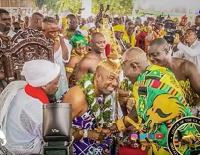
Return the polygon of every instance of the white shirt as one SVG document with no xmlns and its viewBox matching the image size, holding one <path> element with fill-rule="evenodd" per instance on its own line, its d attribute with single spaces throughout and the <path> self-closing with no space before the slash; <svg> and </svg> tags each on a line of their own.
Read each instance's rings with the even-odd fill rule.
<svg viewBox="0 0 200 155">
<path fill-rule="evenodd" d="M 7 35 L 8 36 L 10 36 L 12 38 L 16 33 L 12 30 L 11 29 Z"/>
<path fill-rule="evenodd" d="M 12 38 L 16 33 L 12 30 L 11 29 L 7 35 L 8 36 Z M 4 33 L 0 32 L 0 35 Z"/>
<path fill-rule="evenodd" d="M 59 99 L 68 89 L 68 83 L 66 75 L 65 67 L 64 66 L 64 62 L 62 61 L 67 61 L 63 59 L 62 55 L 62 51 L 61 44 L 59 48 L 54 54 L 54 62 L 58 64 L 59 66 L 60 64 L 61 70 L 59 82 L 59 87 L 57 92 L 56 93 L 56 98 Z"/>
<path fill-rule="evenodd" d="M 194 63 L 198 68 L 199 72 L 200 70 L 200 41 L 196 40 L 190 47 L 185 45 L 181 43 L 179 43 L 177 47 L 180 50 L 178 51 L 173 53 L 173 56 L 176 57 L 182 58 L 185 57 L 185 59 L 190 61 Z"/>
</svg>

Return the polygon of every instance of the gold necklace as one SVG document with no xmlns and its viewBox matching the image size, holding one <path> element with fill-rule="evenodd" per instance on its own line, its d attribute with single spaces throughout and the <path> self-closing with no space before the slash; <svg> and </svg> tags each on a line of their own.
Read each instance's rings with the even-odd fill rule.
<svg viewBox="0 0 200 155">
<path fill-rule="evenodd" d="M 76 49 L 72 50 L 72 52 L 71 56 L 74 56 L 80 60 L 81 59 L 82 59 L 85 54 L 85 53 L 81 55 L 76 53 L 75 50 Z"/>
</svg>

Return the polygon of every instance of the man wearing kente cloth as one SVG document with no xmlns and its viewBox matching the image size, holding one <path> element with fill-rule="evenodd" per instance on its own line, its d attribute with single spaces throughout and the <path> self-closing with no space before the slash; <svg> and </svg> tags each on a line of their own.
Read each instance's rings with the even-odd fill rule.
<svg viewBox="0 0 200 155">
<path fill-rule="evenodd" d="M 66 70 L 67 76 L 69 83 L 69 87 L 71 87 L 75 85 L 76 79 L 75 80 L 76 69 L 78 65 L 78 64 L 80 61 L 84 56 L 87 52 L 86 51 L 86 44 L 87 46 L 86 38 L 78 32 L 76 32 L 72 37 L 71 41 L 69 42 L 71 43 L 73 47 L 69 62 L 66 65 Z"/>
<path fill-rule="evenodd" d="M 187 102 L 190 106 L 197 106 L 197 110 L 198 108 L 200 111 L 200 102 L 199 98 L 200 92 L 200 81 L 199 83 L 200 78 L 200 74 L 199 74 L 197 66 L 193 63 L 187 60 L 180 58 L 175 58 L 171 56 L 170 48 L 166 40 L 162 38 L 157 38 L 151 42 L 148 48 L 148 56 L 150 60 L 153 64 L 168 68 L 172 71 L 179 82 L 181 86 L 184 91 L 184 95 Z"/>
<path fill-rule="evenodd" d="M 144 134 L 144 136 L 140 138 L 140 142 L 144 141 L 148 142 L 145 138 L 149 139 L 149 144 L 153 147 L 148 151 L 153 151 L 157 155 L 166 155 L 170 153 L 167 150 L 167 139 L 168 131 L 173 123 L 180 118 L 192 115 L 188 107 L 181 89 L 178 82 L 175 77 L 173 73 L 169 70 L 165 68 L 157 66 L 151 65 L 147 59 L 145 52 L 138 48 L 132 48 L 125 52 L 122 58 L 122 66 L 124 74 L 133 84 L 133 95 L 135 99 L 136 103 L 131 112 L 123 119 L 118 119 L 116 123 L 110 129 L 115 132 L 116 129 L 120 131 L 125 131 L 127 127 L 131 125 L 142 134 Z"/>
<path fill-rule="evenodd" d="M 126 51 L 126 42 L 123 38 L 124 32 L 124 27 L 121 25 L 117 25 L 113 27 L 115 35 L 116 43 L 119 47 L 121 52 L 122 52 L 122 53 Z"/>
<path fill-rule="evenodd" d="M 72 111 L 73 127 L 72 135 L 74 136 L 73 149 L 74 147 L 74 155 L 91 155 L 116 154 L 113 152 L 111 152 L 112 142 L 112 137 L 107 137 L 107 133 L 109 133 L 109 129 L 103 129 L 109 127 L 112 121 L 112 115 L 113 111 L 112 106 L 112 97 L 111 95 L 118 85 L 118 80 L 120 69 L 120 64 L 113 61 L 113 60 L 106 59 L 99 62 L 94 74 L 85 74 L 79 81 L 76 86 L 70 88 L 63 98 L 63 102 L 67 103 L 71 103 L 72 107 Z"/>
<path fill-rule="evenodd" d="M 134 47 L 136 43 L 136 37 L 134 33 L 133 34 L 135 26 L 133 22 L 131 21 L 126 24 L 123 36 L 123 38 L 126 42 L 127 45 L 126 46 L 127 48 Z"/>
</svg>

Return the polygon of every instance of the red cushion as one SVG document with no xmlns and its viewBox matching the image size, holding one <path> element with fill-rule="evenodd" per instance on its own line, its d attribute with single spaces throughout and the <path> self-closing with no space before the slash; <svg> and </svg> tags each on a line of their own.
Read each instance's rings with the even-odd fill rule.
<svg viewBox="0 0 200 155">
<path fill-rule="evenodd" d="M 147 155 L 147 152 L 146 151 L 142 151 L 141 148 L 135 149 L 128 147 L 119 147 L 119 155 Z"/>
</svg>

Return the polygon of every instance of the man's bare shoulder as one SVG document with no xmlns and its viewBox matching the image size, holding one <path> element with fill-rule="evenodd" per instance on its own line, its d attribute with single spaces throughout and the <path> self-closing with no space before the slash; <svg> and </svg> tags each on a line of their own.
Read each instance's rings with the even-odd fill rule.
<svg viewBox="0 0 200 155">
<path fill-rule="evenodd" d="M 82 59 L 79 63 L 79 65 L 84 65 L 82 64 L 91 66 L 91 63 L 95 62 L 100 60 L 100 58 L 98 58 L 95 54 L 91 53 L 87 53 Z"/>
<path fill-rule="evenodd" d="M 75 105 L 79 106 L 85 102 L 86 102 L 86 96 L 83 91 L 79 86 L 75 86 L 71 88 L 70 88 L 66 94 L 65 95 L 63 99 L 63 102 L 68 103 L 72 103 L 70 104 Z"/>
<path fill-rule="evenodd" d="M 181 69 L 183 66 L 186 60 L 182 58 L 173 58 L 173 62 L 175 65 L 177 69 Z"/>
<path fill-rule="evenodd" d="M 192 62 L 188 60 L 180 58 L 176 58 L 175 61 L 177 61 L 178 66 L 179 65 L 177 69 L 187 78 L 188 77 L 192 75 L 190 74 L 195 75 L 196 73 L 199 74 L 198 71 L 198 69 L 196 65 Z"/>
<path fill-rule="evenodd" d="M 91 52 L 89 52 L 82 58 L 85 59 L 98 59 L 98 57 L 95 53 Z"/>
<path fill-rule="evenodd" d="M 192 62 L 188 60 L 184 59 L 184 62 L 182 64 L 182 68 L 183 70 L 188 72 L 188 71 L 192 69 L 193 71 L 193 69 L 197 69 L 198 70 L 196 65 Z"/>
</svg>

